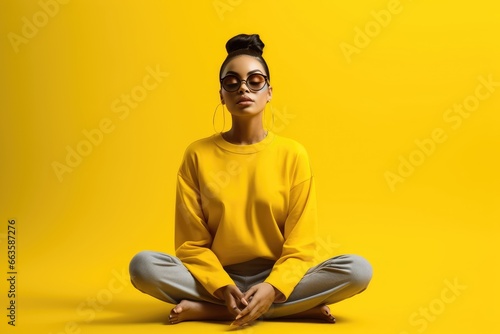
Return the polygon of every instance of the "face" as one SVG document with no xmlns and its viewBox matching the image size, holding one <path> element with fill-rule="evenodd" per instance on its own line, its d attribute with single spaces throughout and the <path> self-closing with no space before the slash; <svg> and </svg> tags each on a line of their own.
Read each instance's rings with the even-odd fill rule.
<svg viewBox="0 0 500 334">
<path fill-rule="evenodd" d="M 260 90 L 250 89 L 259 85 L 259 76 L 252 77 L 251 74 L 260 74 L 267 75 L 262 65 L 257 58 L 246 55 L 242 55 L 234 58 L 227 64 L 222 74 L 222 79 L 228 75 L 233 75 L 242 80 L 246 80 L 250 77 L 249 83 L 242 82 L 239 88 L 233 92 L 229 92 L 225 89 L 221 87 L 220 94 L 221 102 L 225 104 L 230 113 L 235 116 L 246 116 L 259 114 L 263 111 L 267 103 L 271 100 L 272 94 L 272 88 L 267 84 Z M 237 83 L 238 79 L 228 83 Z"/>
</svg>

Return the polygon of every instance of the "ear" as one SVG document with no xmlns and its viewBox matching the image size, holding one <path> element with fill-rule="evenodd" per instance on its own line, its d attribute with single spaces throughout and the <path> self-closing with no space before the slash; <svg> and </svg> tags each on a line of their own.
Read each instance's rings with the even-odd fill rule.
<svg viewBox="0 0 500 334">
<path fill-rule="evenodd" d="M 225 104 L 222 94 L 222 91 L 220 90 L 219 89 L 219 93 L 221 104 L 225 105 L 223 104 Z"/>
<path fill-rule="evenodd" d="M 270 102 L 272 98 L 272 90 L 273 90 L 272 86 L 269 86 L 268 91 L 268 95 L 267 102 Z"/>
</svg>

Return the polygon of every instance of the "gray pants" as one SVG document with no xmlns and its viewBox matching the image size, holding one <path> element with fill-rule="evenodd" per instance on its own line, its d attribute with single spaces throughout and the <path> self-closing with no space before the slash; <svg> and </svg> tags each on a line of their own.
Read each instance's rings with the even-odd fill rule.
<svg viewBox="0 0 500 334">
<path fill-rule="evenodd" d="M 263 318 L 277 318 L 302 312 L 323 304 L 332 304 L 353 296 L 366 289 L 372 277 L 372 269 L 370 264 L 362 257 L 355 255 L 342 255 L 330 259 L 308 270 L 285 303 L 274 303 Z M 130 273 L 132 284 L 139 290 L 161 300 L 169 303 L 176 304 L 183 300 L 201 301 L 224 305 L 223 301 L 216 298 L 206 291 L 202 285 L 196 280 L 178 258 L 163 253 L 144 251 L 137 254 L 130 263 Z M 228 266 L 224 268 L 240 290 L 244 293 L 252 286 L 265 280 L 271 271 L 273 262 L 261 259 L 257 259 L 245 263 Z"/>
</svg>

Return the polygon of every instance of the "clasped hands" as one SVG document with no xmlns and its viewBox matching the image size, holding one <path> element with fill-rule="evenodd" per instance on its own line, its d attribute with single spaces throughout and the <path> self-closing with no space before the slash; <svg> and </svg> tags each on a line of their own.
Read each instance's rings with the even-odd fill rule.
<svg viewBox="0 0 500 334">
<path fill-rule="evenodd" d="M 239 327 L 248 324 L 257 319 L 265 313 L 267 312 L 279 293 L 271 284 L 265 282 L 254 285 L 247 292 L 242 293 L 236 285 L 228 285 L 217 290 L 215 294 L 218 298 L 224 300 L 228 311 L 235 316 L 235 319 L 231 325 Z"/>
</svg>

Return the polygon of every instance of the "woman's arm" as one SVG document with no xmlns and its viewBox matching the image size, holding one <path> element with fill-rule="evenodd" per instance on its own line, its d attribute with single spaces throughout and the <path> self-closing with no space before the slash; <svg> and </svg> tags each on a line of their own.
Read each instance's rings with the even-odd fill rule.
<svg viewBox="0 0 500 334">
<path fill-rule="evenodd" d="M 233 281 L 223 268 L 217 257 L 210 248 L 212 243 L 212 236 L 205 221 L 201 205 L 201 197 L 198 188 L 193 181 L 186 179 L 179 172 L 177 186 L 175 218 L 175 239 L 176 255 L 188 269 L 191 273 L 205 288 L 210 293 L 215 296 L 215 291 L 227 285 L 234 285 Z"/>
</svg>

